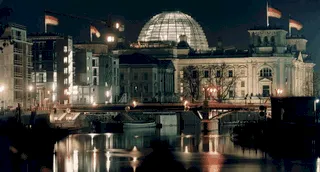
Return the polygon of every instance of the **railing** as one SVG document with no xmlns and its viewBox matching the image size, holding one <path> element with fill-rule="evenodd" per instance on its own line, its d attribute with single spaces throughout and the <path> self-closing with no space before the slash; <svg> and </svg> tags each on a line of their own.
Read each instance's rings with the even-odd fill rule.
<svg viewBox="0 0 320 172">
<path fill-rule="evenodd" d="M 22 73 L 14 72 L 14 77 L 22 77 L 23 76 Z"/>
<path fill-rule="evenodd" d="M 22 49 L 14 48 L 14 53 L 23 53 L 23 50 Z"/>
<path fill-rule="evenodd" d="M 16 85 L 15 84 L 14 89 L 22 90 L 22 86 L 18 85 Z"/>
<path fill-rule="evenodd" d="M 14 60 L 14 65 L 22 65 L 22 60 Z"/>
</svg>

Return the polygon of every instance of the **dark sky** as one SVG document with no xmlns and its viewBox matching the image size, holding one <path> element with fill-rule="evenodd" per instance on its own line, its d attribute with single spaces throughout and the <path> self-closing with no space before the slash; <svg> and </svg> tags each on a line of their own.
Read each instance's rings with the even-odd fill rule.
<svg viewBox="0 0 320 172">
<path fill-rule="evenodd" d="M 146 0 L 84 0 L 3 0 L 2 6 L 8 6 L 13 8 L 14 12 L 10 20 L 27 26 L 29 32 L 39 32 L 44 30 L 43 21 L 44 9 L 66 13 L 87 16 L 93 18 L 106 20 L 109 14 L 125 22 L 126 28 L 126 36 L 129 41 L 136 41 L 140 30 L 145 22 L 149 20 L 152 16 L 163 11 L 179 10 L 192 16 L 203 28 L 207 37 L 210 46 L 215 46 L 217 38 L 221 37 L 225 45 L 234 45 L 241 48 L 246 48 L 248 44 L 248 36 L 247 29 L 251 28 L 256 25 L 266 25 L 265 0 L 196 0 L 192 1 L 174 0 L 162 0 L 158 1 Z M 309 51 L 312 55 L 312 57 L 319 65 L 316 69 L 320 69 L 320 60 L 318 57 L 320 53 L 320 0 L 269 0 L 270 4 L 281 11 L 283 15 L 283 19 L 271 19 L 270 24 L 280 26 L 287 30 L 288 28 L 288 18 L 289 14 L 295 19 L 302 23 L 305 27 L 298 33 L 305 35 L 309 41 L 308 43 Z M 73 35 L 76 40 L 89 38 L 84 38 L 78 35 L 89 35 L 87 28 L 89 24 L 85 21 L 66 19 L 61 18 L 59 26 L 54 28 L 56 32 L 62 32 Z M 297 34 L 297 31 L 292 32 Z"/>
</svg>

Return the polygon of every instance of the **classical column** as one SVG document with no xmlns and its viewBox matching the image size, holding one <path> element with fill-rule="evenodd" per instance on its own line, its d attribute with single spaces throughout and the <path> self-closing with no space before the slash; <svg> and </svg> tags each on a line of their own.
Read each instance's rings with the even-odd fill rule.
<svg viewBox="0 0 320 172">
<path fill-rule="evenodd" d="M 253 86 L 253 78 L 255 74 L 252 72 L 252 63 L 248 63 L 247 74 L 247 94 L 250 94 L 252 92 Z"/>
<path fill-rule="evenodd" d="M 174 91 L 175 93 L 179 93 L 180 87 L 180 78 L 179 74 L 181 69 L 180 68 L 178 64 L 179 61 L 176 59 L 177 60 L 173 60 L 174 68 L 175 66 L 174 77 Z"/>
</svg>

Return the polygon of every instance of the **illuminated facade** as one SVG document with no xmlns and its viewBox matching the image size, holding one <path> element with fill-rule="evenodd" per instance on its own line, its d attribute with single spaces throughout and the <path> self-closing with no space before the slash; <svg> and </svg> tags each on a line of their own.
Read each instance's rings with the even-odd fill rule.
<svg viewBox="0 0 320 172">
<path fill-rule="evenodd" d="M 33 43 L 33 62 L 34 70 L 32 76 L 32 80 L 34 84 L 37 88 L 37 93 L 36 104 L 39 104 L 40 107 L 49 107 L 56 103 L 59 104 L 66 104 L 71 103 L 70 101 L 71 89 L 73 85 L 74 79 L 73 62 L 73 42 L 71 36 L 65 36 L 57 34 L 47 33 L 43 33 L 39 34 L 31 34 L 27 36 Z"/>
<path fill-rule="evenodd" d="M 190 72 L 202 77 L 196 86 L 200 96 L 200 101 L 205 98 L 204 88 L 211 87 L 212 92 L 208 93 L 208 98 L 217 99 L 218 95 L 218 88 L 225 93 L 224 102 L 243 103 L 260 103 L 269 102 L 268 100 L 271 95 L 276 96 L 313 96 L 313 68 L 315 65 L 311 60 L 307 53 L 306 45 L 307 41 L 304 37 L 298 36 L 287 36 L 287 31 L 280 28 L 268 28 L 256 28 L 248 30 L 250 45 L 248 50 L 239 50 L 235 48 L 227 48 L 222 46 L 222 41 L 219 41 L 217 46 L 208 51 L 195 52 L 190 50 L 190 48 L 182 42 L 178 43 L 178 46 L 170 45 L 165 42 L 158 43 L 157 47 L 152 43 L 153 47 L 147 46 L 136 46 L 131 49 L 119 51 L 115 51 L 115 53 L 130 54 L 137 52 L 155 57 L 161 60 L 172 60 L 175 67 L 174 86 L 176 94 L 180 96 L 180 100 L 185 99 L 191 100 L 191 96 L 185 96 L 186 90 L 190 89 L 188 83 L 183 83 L 183 79 L 185 75 L 184 71 L 186 67 L 191 66 L 195 67 L 195 71 Z M 217 84 L 217 78 L 223 78 L 227 81 L 236 78 L 235 82 L 229 86 Z M 226 69 L 222 72 L 221 67 L 225 63 Z"/>
<path fill-rule="evenodd" d="M 108 53 L 108 45 L 104 44 L 86 43 L 81 44 L 75 44 L 76 52 L 75 59 L 76 81 L 73 87 L 73 92 L 78 94 L 72 95 L 73 104 L 97 104 L 114 103 L 118 101 L 119 97 L 119 58 L 112 56 Z"/>
<path fill-rule="evenodd" d="M 120 62 L 120 94 L 124 100 L 123 102 L 129 102 L 133 100 L 136 100 L 140 102 L 172 102 L 174 93 L 174 66 L 170 60 L 159 60 L 153 57 L 147 55 L 135 53 L 131 55 L 123 55 L 119 56 Z"/>
<path fill-rule="evenodd" d="M 0 38 L 0 43 L 1 47 L 0 54 L 0 74 L 1 72 L 0 81 L 0 95 L 1 107 L 16 107 L 19 102 L 21 106 L 25 108 L 29 106 L 32 102 L 32 95 L 28 88 L 31 86 L 32 55 L 31 48 L 32 43 L 27 40 L 27 31 L 24 26 L 12 23 L 7 26 L 2 34 Z"/>
<path fill-rule="evenodd" d="M 177 43 L 181 41 L 180 38 L 181 35 L 185 35 L 188 43 L 189 43 L 190 47 L 196 50 L 208 50 L 208 43 L 205 35 L 200 25 L 190 16 L 181 12 L 177 11 L 175 12 L 165 12 L 158 14 L 153 17 L 145 24 L 140 33 L 138 40 L 140 42 L 146 42 L 169 41 L 173 41 Z"/>
</svg>

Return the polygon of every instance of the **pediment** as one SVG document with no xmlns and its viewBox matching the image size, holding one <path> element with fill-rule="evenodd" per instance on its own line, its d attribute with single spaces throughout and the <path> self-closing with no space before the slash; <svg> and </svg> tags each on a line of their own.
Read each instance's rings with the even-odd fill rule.
<svg viewBox="0 0 320 172">
<path fill-rule="evenodd" d="M 272 82 L 272 79 L 270 78 L 262 78 L 258 80 L 260 81 L 258 82 L 268 83 Z"/>
</svg>

